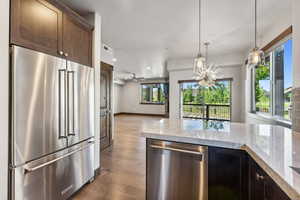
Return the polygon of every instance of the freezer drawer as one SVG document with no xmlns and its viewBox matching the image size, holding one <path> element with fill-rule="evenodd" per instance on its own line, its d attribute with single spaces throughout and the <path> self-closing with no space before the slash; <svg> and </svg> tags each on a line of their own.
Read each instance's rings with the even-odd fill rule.
<svg viewBox="0 0 300 200">
<path fill-rule="evenodd" d="M 73 147 L 64 151 L 30 163 L 12 170 L 13 179 L 12 190 L 11 192 L 13 200 L 64 200 L 68 198 L 88 181 L 93 178 L 94 174 L 93 166 L 94 152 L 94 143 L 85 142 L 84 143 Z"/>
<path fill-rule="evenodd" d="M 147 139 L 147 191 L 147 200 L 181 200 L 185 199 L 192 200 L 208 200 L 208 195 L 207 156 L 208 152 L 207 147 L 195 145 L 153 140 Z"/>
</svg>

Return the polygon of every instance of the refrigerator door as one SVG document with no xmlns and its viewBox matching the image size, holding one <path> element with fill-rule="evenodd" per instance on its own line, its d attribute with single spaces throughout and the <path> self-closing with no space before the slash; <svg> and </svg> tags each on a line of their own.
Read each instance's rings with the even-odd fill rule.
<svg viewBox="0 0 300 200">
<path fill-rule="evenodd" d="M 94 174 L 93 168 L 94 160 L 94 141 L 87 141 L 80 144 L 45 157 L 26 164 L 26 165 L 18 167 L 12 170 L 12 174 L 14 178 L 12 182 L 12 200 L 63 200 L 67 199 L 91 179 L 93 178 Z"/>
<path fill-rule="evenodd" d="M 66 101 L 65 97 L 66 89 L 66 61 L 62 59 L 16 46 L 13 46 L 12 63 L 12 92 L 13 96 L 12 127 L 12 165 L 17 166 L 67 147 L 66 131 L 65 127 L 66 115 L 65 117 Z"/>
<path fill-rule="evenodd" d="M 75 63 L 68 61 L 67 66 L 67 100 L 68 104 L 67 111 L 67 125 L 68 141 L 68 145 L 73 145 L 80 142 L 85 140 L 94 136 L 94 72 L 93 68 L 85 66 Z"/>
</svg>

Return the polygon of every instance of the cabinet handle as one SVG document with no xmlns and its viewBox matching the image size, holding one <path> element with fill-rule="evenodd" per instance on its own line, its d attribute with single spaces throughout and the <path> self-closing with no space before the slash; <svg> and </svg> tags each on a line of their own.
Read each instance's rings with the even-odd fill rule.
<svg viewBox="0 0 300 200">
<path fill-rule="evenodd" d="M 64 56 L 67 57 L 68 57 L 68 53 L 65 53 Z"/>
<path fill-rule="evenodd" d="M 64 54 L 63 51 L 59 51 L 59 54 L 62 55 Z"/>
<path fill-rule="evenodd" d="M 264 180 L 264 176 L 262 175 L 258 175 L 260 174 L 256 173 L 256 180 Z"/>
</svg>

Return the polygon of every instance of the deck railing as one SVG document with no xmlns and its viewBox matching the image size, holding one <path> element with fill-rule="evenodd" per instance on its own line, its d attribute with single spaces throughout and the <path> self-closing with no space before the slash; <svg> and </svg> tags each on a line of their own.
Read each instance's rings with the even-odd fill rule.
<svg viewBox="0 0 300 200">
<path fill-rule="evenodd" d="M 231 119 L 231 107 L 232 106 L 223 104 L 224 105 L 214 104 L 196 104 L 184 103 L 183 106 L 183 117 L 186 118 L 204 119 L 207 120 L 217 120 L 230 121 Z"/>
</svg>

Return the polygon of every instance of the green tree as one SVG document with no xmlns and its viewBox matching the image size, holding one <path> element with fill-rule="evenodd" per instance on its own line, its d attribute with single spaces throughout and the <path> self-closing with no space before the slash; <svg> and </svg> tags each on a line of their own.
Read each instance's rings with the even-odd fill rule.
<svg viewBox="0 0 300 200">
<path fill-rule="evenodd" d="M 261 65 L 257 67 L 255 73 L 255 101 L 258 102 L 262 101 L 264 97 L 266 97 L 265 91 L 260 87 L 259 82 L 261 80 L 269 80 L 270 78 L 270 73 L 269 66 L 267 65 Z"/>
<path fill-rule="evenodd" d="M 189 103 L 193 102 L 193 91 L 192 87 L 189 86 L 188 88 L 184 90 L 183 100 L 185 103 Z"/>
</svg>

